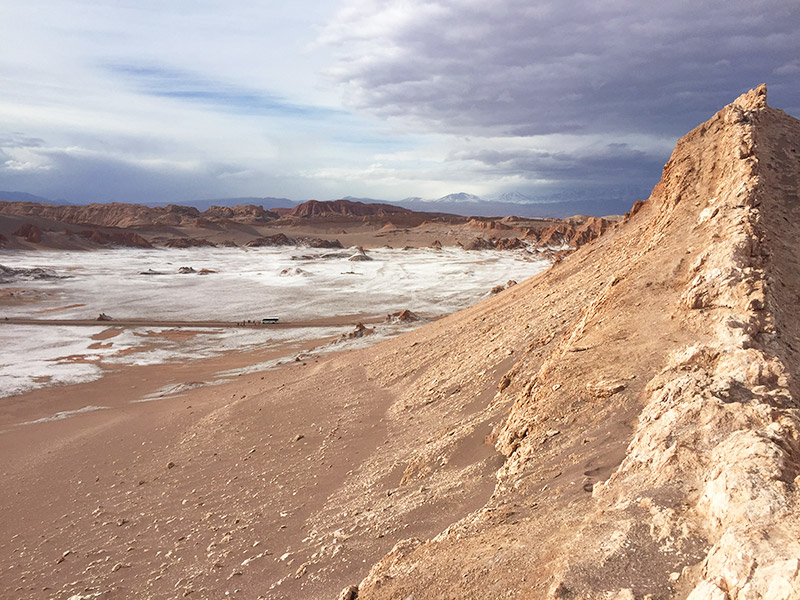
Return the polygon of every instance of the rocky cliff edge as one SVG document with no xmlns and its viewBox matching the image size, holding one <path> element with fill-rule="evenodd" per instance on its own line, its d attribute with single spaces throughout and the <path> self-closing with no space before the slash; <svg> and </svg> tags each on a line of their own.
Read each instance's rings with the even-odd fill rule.
<svg viewBox="0 0 800 600">
<path fill-rule="evenodd" d="M 404 391 L 397 411 L 428 403 L 466 401 L 469 380 L 482 381 L 492 367 L 502 374 L 493 400 L 476 398 L 485 414 L 505 414 L 487 439 L 506 457 L 489 502 L 428 541 L 404 539 L 355 587 L 342 592 L 359 600 L 385 598 L 579 598 L 727 600 L 800 598 L 800 419 L 797 382 L 800 325 L 795 311 L 800 290 L 800 157 L 800 122 L 767 106 L 765 85 L 740 97 L 680 140 L 648 202 L 638 205 L 620 226 L 553 266 L 550 270 L 436 327 L 436 338 L 397 350 L 397 361 L 422 369 Z M 453 458 L 448 440 L 462 435 L 455 427 L 417 450 L 402 476 L 404 484 L 422 484 Z M 387 386 L 399 384 L 399 376 L 376 360 L 369 371 Z M 422 352 L 438 354 L 436 360 L 419 358 Z"/>
</svg>

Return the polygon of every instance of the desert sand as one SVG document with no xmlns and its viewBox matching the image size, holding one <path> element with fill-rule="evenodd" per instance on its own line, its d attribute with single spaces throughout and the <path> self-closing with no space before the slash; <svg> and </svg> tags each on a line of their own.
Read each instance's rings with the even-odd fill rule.
<svg viewBox="0 0 800 600">
<path fill-rule="evenodd" d="M 797 375 L 800 332 L 795 310 L 800 288 L 800 197 L 800 122 L 767 106 L 764 86 L 742 96 L 680 140 L 649 200 L 635 205 L 622 222 L 540 274 L 467 309 L 371 348 L 303 359 L 287 367 L 149 402 L 129 402 L 174 376 L 159 369 L 121 373 L 111 384 L 107 380 L 0 401 L 0 471 L 3 475 L 0 590 L 8 598 L 338 598 L 343 600 L 430 598 L 800 599 L 800 521 L 797 510 L 800 458 Z M 75 405 L 111 406 L 60 420 L 18 426 L 53 401 L 46 394 L 75 394 Z M 187 379 L 202 378 L 210 365 L 185 365 Z"/>
</svg>

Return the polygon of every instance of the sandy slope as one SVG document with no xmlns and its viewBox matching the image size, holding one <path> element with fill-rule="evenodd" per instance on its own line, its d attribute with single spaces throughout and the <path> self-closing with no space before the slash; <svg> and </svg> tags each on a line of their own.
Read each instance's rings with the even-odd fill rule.
<svg viewBox="0 0 800 600">
<path fill-rule="evenodd" d="M 653 196 L 626 221 L 542 274 L 462 312 L 370 349 L 326 357 L 157 403 L 131 404 L 0 434 L 0 470 L 3 474 L 0 591 L 12 598 L 223 598 L 333 598 L 348 585 L 343 597 L 374 598 L 726 598 L 800 598 L 796 476 L 800 457 L 796 401 L 798 264 L 797 229 L 800 122 L 765 106 L 765 89 L 740 98 L 680 141 Z M 115 390 L 86 386 L 87 404 Z"/>
<path fill-rule="evenodd" d="M 516 402 L 499 434 L 498 447 L 508 456 L 492 498 L 485 507 L 426 544 L 407 543 L 385 558 L 360 586 L 358 598 L 448 597 L 601 598 L 800 598 L 797 492 L 799 459 L 796 375 L 798 339 L 797 320 L 791 316 L 799 289 L 797 231 L 800 122 L 766 107 L 764 87 L 734 102 L 680 141 L 649 201 L 622 227 L 515 290 L 529 307 L 529 321 L 524 327 L 516 304 L 502 321 L 519 335 L 525 326 L 535 340 L 507 376 L 508 385 L 497 400 Z"/>
</svg>

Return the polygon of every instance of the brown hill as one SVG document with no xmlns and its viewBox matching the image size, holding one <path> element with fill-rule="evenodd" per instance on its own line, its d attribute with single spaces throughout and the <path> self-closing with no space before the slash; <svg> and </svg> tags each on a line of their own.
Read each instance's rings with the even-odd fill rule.
<svg viewBox="0 0 800 600">
<path fill-rule="evenodd" d="M 381 203 L 366 203 L 341 199 L 333 201 L 324 201 L 310 200 L 294 207 L 287 213 L 291 216 L 306 218 L 323 217 L 333 215 L 353 217 L 382 216 L 381 217 L 410 213 L 414 211 L 400 207 Z"/>
<path fill-rule="evenodd" d="M 222 220 L 228 220 L 245 223 L 262 222 L 277 219 L 278 215 L 257 206 L 213 207 L 202 213 L 194 207 L 175 205 L 170 205 L 163 207 L 151 207 L 134 204 L 112 203 L 81 205 L 54 205 L 29 202 L 0 202 L 0 214 L 36 217 L 71 224 L 121 228 L 163 226 L 180 226 L 195 225 L 202 219 L 212 222 Z"/>
<path fill-rule="evenodd" d="M 203 218 L 211 220 L 216 219 L 226 219 L 244 223 L 259 223 L 276 219 L 280 216 L 275 212 L 265 210 L 263 207 L 254 205 L 240 205 L 242 206 L 226 207 L 212 206 L 201 214 Z"/>
<path fill-rule="evenodd" d="M 90 204 L 85 206 L 71 205 L 62 206 L 27 202 L 0 202 L 0 214 L 32 216 L 72 224 L 122 228 L 151 225 L 180 225 L 188 220 L 199 217 L 199 211 L 193 207 L 172 206 L 153 208 L 141 205 L 117 203 L 101 204 Z"/>
</svg>

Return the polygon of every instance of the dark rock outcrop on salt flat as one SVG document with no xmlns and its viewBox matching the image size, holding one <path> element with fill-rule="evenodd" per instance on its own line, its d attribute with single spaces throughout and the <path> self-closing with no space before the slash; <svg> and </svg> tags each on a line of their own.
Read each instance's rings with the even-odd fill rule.
<svg viewBox="0 0 800 600">
<path fill-rule="evenodd" d="M 183 237 L 179 238 L 168 239 L 164 244 L 165 247 L 170 248 L 182 248 L 205 247 L 217 247 L 214 243 L 209 240 L 189 237 Z"/>
<path fill-rule="evenodd" d="M 319 238 L 298 238 L 298 244 L 312 248 L 333 249 L 340 249 L 344 247 L 339 240 L 335 239 L 332 240 Z"/>
<path fill-rule="evenodd" d="M 225 219 L 245 223 L 258 223 L 267 222 L 278 219 L 279 215 L 274 212 L 266 210 L 262 206 L 248 205 L 241 205 L 239 206 L 229 207 L 213 206 L 201 213 L 202 217 L 209 220 L 214 220 Z"/>
<path fill-rule="evenodd" d="M 355 253 L 347 259 L 354 262 L 363 261 L 371 261 L 374 259 L 366 253 L 365 248 L 359 247 Z"/>
<path fill-rule="evenodd" d="M 526 243 L 517 238 L 493 238 L 476 237 L 468 244 L 463 247 L 467 250 L 506 250 L 523 249 L 527 247 Z"/>
<path fill-rule="evenodd" d="M 405 309 L 388 315 L 387 314 L 386 321 L 390 323 L 412 323 L 417 322 L 425 320 L 415 313 L 407 309 Z"/>
<path fill-rule="evenodd" d="M 51 270 L 38 267 L 30 268 L 16 268 L 0 265 L 0 283 L 7 283 L 18 280 L 36 280 L 61 279 L 65 277 L 56 273 Z"/>
<path fill-rule="evenodd" d="M 117 246 L 139 248 L 151 248 L 153 247 L 145 238 L 133 231 L 101 231 L 93 229 L 83 230 L 76 234 L 95 244 L 102 246 Z"/>
</svg>

